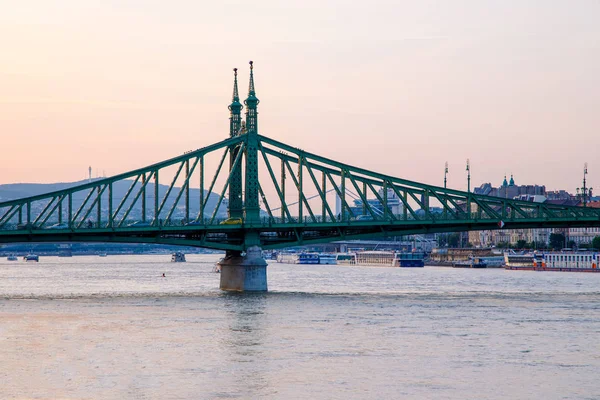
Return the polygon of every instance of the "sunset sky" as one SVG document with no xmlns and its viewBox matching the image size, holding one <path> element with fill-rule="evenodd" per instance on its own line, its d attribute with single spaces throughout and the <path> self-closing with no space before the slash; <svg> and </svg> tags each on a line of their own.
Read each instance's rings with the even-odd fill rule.
<svg viewBox="0 0 600 400">
<path fill-rule="evenodd" d="M 247 94 L 248 60 L 254 60 L 261 134 L 330 158 L 399 177 L 442 185 L 445 160 L 449 162 L 448 186 L 466 189 L 465 159 L 471 158 L 473 187 L 487 181 L 499 186 L 505 174 L 513 173 L 517 184 L 545 184 L 548 189 L 565 189 L 574 192 L 581 182 L 584 161 L 589 163 L 588 185 L 600 189 L 600 0 L 518 0 L 389 1 L 307 0 L 292 2 L 269 0 L 242 1 L 152 0 L 22 0 L 0 2 L 0 183 L 75 181 L 85 177 L 90 164 L 96 173 L 111 175 L 138 168 L 227 138 L 233 67 L 240 67 L 240 90 L 243 99 Z"/>
</svg>

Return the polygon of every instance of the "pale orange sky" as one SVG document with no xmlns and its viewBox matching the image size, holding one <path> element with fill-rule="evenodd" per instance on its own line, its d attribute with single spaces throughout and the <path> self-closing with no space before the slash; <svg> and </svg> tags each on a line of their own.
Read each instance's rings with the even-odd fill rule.
<svg viewBox="0 0 600 400">
<path fill-rule="evenodd" d="M 584 160 L 589 163 L 588 185 L 600 188 L 600 2 L 595 0 L 561 1 L 456 0 L 452 1 L 350 1 L 332 0 L 284 2 L 274 0 L 202 2 L 187 0 L 126 0 L 122 1 L 24 0 L 0 3 L 0 183 L 74 181 L 85 177 L 88 166 L 110 175 L 141 167 L 223 139 L 228 135 L 228 106 L 231 94 L 233 66 L 240 68 L 240 89 L 243 99 L 247 91 L 247 61 L 255 60 L 260 133 L 326 157 L 400 177 L 441 185 L 445 160 L 450 164 L 449 187 L 466 188 L 465 159 L 471 158 L 473 186 L 490 181 L 497 186 L 506 174 L 513 173 L 518 184 L 545 184 L 548 189 L 564 188 L 574 192 L 581 183 Z"/>
</svg>

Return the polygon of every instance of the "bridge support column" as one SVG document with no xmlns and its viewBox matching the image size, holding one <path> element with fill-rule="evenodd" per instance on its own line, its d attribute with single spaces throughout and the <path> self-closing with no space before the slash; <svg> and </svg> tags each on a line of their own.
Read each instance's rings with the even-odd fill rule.
<svg viewBox="0 0 600 400">
<path fill-rule="evenodd" d="M 266 272 L 267 264 L 262 255 L 262 250 L 257 246 L 251 246 L 244 255 L 228 253 L 219 263 L 221 271 L 220 276 L 220 289 L 227 291 L 267 291 L 267 274 Z"/>
</svg>

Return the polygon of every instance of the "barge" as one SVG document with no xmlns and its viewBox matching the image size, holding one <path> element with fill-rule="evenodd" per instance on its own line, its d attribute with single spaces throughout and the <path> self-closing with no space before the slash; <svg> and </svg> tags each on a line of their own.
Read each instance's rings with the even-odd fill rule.
<svg viewBox="0 0 600 400">
<path fill-rule="evenodd" d="M 515 270 L 546 271 L 573 272 L 600 272 L 599 264 L 600 256 L 598 253 L 582 251 L 565 251 L 561 252 L 552 252 L 540 254 L 517 255 L 506 255 L 506 269 Z"/>
</svg>

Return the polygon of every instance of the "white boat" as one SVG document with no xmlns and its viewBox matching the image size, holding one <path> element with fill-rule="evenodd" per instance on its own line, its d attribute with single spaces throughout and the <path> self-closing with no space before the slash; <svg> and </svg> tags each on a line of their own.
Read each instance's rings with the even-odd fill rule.
<svg viewBox="0 0 600 400">
<path fill-rule="evenodd" d="M 532 253 L 516 254 L 506 253 L 504 254 L 505 262 L 505 269 L 533 270 L 535 269 L 534 262 L 534 256 L 541 258 L 541 254 L 539 255 L 535 255 Z"/>
<path fill-rule="evenodd" d="M 7 258 L 8 261 L 16 261 L 19 259 L 14 255 L 9 255 Z"/>
<path fill-rule="evenodd" d="M 356 254 L 354 253 L 337 253 L 336 256 L 336 264 L 341 265 L 356 265 Z"/>
<path fill-rule="evenodd" d="M 393 251 L 378 251 L 374 250 L 372 251 L 364 251 L 356 252 L 356 265 L 371 266 L 394 266 L 395 254 Z"/>
<path fill-rule="evenodd" d="M 280 252 L 277 256 L 277 262 L 280 263 L 295 263 L 296 257 L 297 259 L 297 254 L 295 253 Z"/>
<path fill-rule="evenodd" d="M 335 254 L 323 253 L 319 254 L 318 253 L 319 260 L 319 264 L 337 264 L 336 258 L 337 258 Z"/>
<path fill-rule="evenodd" d="M 181 252 L 176 252 L 172 254 L 171 262 L 186 262 L 185 254 Z"/>
<path fill-rule="evenodd" d="M 300 264 L 319 264 L 319 254 L 315 253 L 310 253 L 304 252 L 306 253 L 279 253 L 277 260 L 279 263 Z"/>
<path fill-rule="evenodd" d="M 536 263 L 535 269 L 538 271 L 555 271 L 578 272 L 600 272 L 600 268 L 599 264 L 600 260 L 600 254 L 592 252 L 582 252 L 584 251 L 574 252 L 569 251 L 565 252 L 555 252 L 545 253 L 541 262 Z"/>
</svg>

